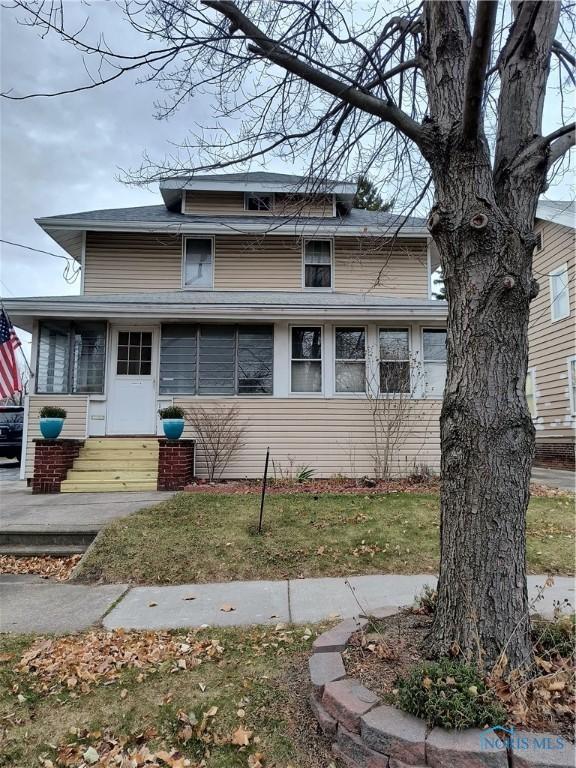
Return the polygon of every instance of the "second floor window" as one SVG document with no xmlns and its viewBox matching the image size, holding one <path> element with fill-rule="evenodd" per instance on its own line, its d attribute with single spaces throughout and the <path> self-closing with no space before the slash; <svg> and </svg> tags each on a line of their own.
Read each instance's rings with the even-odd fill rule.
<svg viewBox="0 0 576 768">
<path fill-rule="evenodd" d="M 551 319 L 554 321 L 566 318 L 570 313 L 568 279 L 568 265 L 565 264 L 551 271 L 550 276 Z"/>
<path fill-rule="evenodd" d="M 304 288 L 332 288 L 332 242 L 329 240 L 306 240 L 304 243 Z"/>
<path fill-rule="evenodd" d="M 184 287 L 189 288 L 212 288 L 213 284 L 213 242 L 212 238 L 202 238 L 190 237 L 185 239 L 184 270 Z"/>
</svg>

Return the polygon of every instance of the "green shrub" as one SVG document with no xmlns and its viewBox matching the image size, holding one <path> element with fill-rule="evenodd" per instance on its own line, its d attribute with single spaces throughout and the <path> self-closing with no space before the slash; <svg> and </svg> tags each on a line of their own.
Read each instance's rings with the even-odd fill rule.
<svg viewBox="0 0 576 768">
<path fill-rule="evenodd" d="M 413 612 L 418 614 L 433 615 L 436 609 L 438 596 L 435 588 L 428 584 L 425 584 L 420 593 L 416 598 Z"/>
<path fill-rule="evenodd" d="M 425 662 L 420 664 L 405 678 L 397 680 L 397 705 L 405 711 L 425 720 L 430 727 L 438 726 L 447 729 L 463 729 L 473 727 L 483 728 L 487 726 L 502 725 L 507 721 L 507 714 L 494 695 L 486 686 L 482 677 L 475 667 L 448 659 L 444 659 L 438 662 Z"/>
<path fill-rule="evenodd" d="M 43 406 L 40 412 L 40 418 L 66 418 L 67 412 L 64 408 L 56 406 Z"/>
<path fill-rule="evenodd" d="M 185 410 L 179 406 L 172 405 L 164 408 L 160 408 L 158 412 L 161 419 L 181 419 L 185 417 Z"/>
</svg>

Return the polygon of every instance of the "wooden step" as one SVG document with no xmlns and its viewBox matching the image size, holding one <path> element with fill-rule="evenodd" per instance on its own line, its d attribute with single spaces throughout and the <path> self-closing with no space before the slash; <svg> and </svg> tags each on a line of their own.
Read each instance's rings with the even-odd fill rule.
<svg viewBox="0 0 576 768">
<path fill-rule="evenodd" d="M 77 458 L 74 462 L 74 470 L 100 471 L 115 470 L 119 469 L 126 470 L 148 470 L 157 471 L 158 465 L 158 461 L 156 457 L 148 458 L 135 458 L 124 460 L 120 465 L 116 458 L 103 458 L 89 456 Z"/>
<path fill-rule="evenodd" d="M 75 464 L 73 469 L 68 471 L 67 480 L 77 482 L 88 482 L 121 480 L 126 481 L 149 480 L 157 480 L 157 469 L 152 470 L 128 469 L 123 465 L 115 470 L 82 470 Z"/>
<path fill-rule="evenodd" d="M 148 491 L 157 489 L 157 481 L 155 480 L 112 480 L 104 481 L 100 480 L 92 481 L 78 481 L 66 480 L 61 483 L 61 492 L 67 493 L 92 492 L 111 492 Z"/>
<path fill-rule="evenodd" d="M 158 451 L 154 451 L 150 449 L 126 450 L 90 449 L 80 448 L 79 459 L 102 460 L 106 460 L 115 459 L 117 467 L 119 461 L 134 459 L 153 459 L 158 460 Z"/>
<path fill-rule="evenodd" d="M 112 449 L 119 449 L 154 448 L 158 449 L 158 439 L 122 438 L 88 438 L 85 442 L 85 447 L 89 448 L 94 447 Z"/>
</svg>

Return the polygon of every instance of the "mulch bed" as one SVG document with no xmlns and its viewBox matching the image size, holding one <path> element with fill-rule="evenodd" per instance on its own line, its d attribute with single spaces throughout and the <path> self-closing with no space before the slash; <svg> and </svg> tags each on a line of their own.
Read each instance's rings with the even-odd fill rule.
<svg viewBox="0 0 576 768">
<path fill-rule="evenodd" d="M 388 480 L 374 481 L 369 479 L 341 478 L 320 479 L 301 483 L 296 481 L 284 480 L 278 481 L 269 479 L 266 494 L 292 494 L 305 493 L 309 494 L 328 493 L 351 494 L 391 494 L 395 493 L 438 494 L 440 490 L 440 478 L 411 477 Z M 200 480 L 185 487 L 184 492 L 195 492 L 221 494 L 252 494 L 261 493 L 262 485 L 261 480 L 230 481 L 222 481 L 211 483 Z M 540 485 L 531 484 L 531 493 L 532 497 L 554 497 L 567 495 L 565 491 Z"/>
<path fill-rule="evenodd" d="M 0 574 L 37 575 L 46 579 L 53 579 L 57 581 L 64 581 L 68 580 L 73 570 L 81 558 L 81 554 L 66 557 L 44 556 L 24 557 L 9 555 L 0 555 Z"/>
<path fill-rule="evenodd" d="M 393 704 L 397 677 L 405 677 L 417 663 L 426 660 L 426 637 L 431 627 L 432 616 L 405 611 L 378 621 L 375 625 L 353 635 L 343 656 L 347 674 L 360 681 L 386 703 Z M 488 682 L 506 709 L 514 726 L 528 730 L 558 734 L 573 742 L 576 705 L 576 670 L 574 658 L 562 657 L 558 654 L 549 654 L 546 659 L 538 655 L 542 650 L 536 643 L 534 678 L 527 683 L 518 677 L 511 680 L 493 675 Z"/>
</svg>

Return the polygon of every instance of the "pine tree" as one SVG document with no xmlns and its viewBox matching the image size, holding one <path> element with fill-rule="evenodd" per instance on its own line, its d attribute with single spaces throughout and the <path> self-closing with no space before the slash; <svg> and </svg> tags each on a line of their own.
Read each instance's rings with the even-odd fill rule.
<svg viewBox="0 0 576 768">
<path fill-rule="evenodd" d="M 392 207 L 394 200 L 384 202 L 382 197 L 374 183 L 365 175 L 359 175 L 357 182 L 357 190 L 354 198 L 353 207 L 363 209 L 374 211 L 387 211 Z"/>
</svg>

